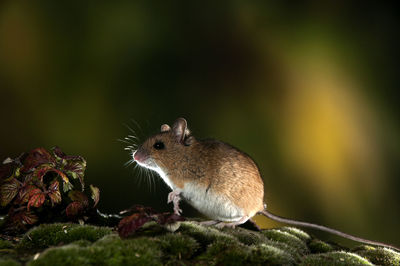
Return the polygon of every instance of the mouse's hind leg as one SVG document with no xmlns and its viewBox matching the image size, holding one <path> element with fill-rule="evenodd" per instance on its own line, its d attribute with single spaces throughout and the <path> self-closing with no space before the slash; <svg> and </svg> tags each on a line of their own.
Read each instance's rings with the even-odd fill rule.
<svg viewBox="0 0 400 266">
<path fill-rule="evenodd" d="M 211 220 L 209 221 L 204 221 L 200 222 L 201 225 L 208 226 L 214 225 L 220 223 L 220 221 L 216 220 Z"/>
<path fill-rule="evenodd" d="M 220 222 L 217 224 L 216 225 L 217 228 L 230 227 L 235 228 L 236 225 L 239 225 L 244 223 L 248 220 L 249 220 L 250 217 L 246 216 L 241 217 L 238 221 L 232 222 Z"/>
</svg>

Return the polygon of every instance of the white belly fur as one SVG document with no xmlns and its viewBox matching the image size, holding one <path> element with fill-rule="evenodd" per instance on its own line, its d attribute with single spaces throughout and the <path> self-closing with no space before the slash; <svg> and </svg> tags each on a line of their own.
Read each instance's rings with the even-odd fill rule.
<svg viewBox="0 0 400 266">
<path fill-rule="evenodd" d="M 207 191 L 206 187 L 197 185 L 192 183 L 186 183 L 181 193 L 182 197 L 186 200 L 195 208 L 200 212 L 212 219 L 221 221 L 230 222 L 234 222 L 239 220 L 245 215 L 242 209 L 236 206 L 229 200 L 225 197 L 214 192 L 212 188 Z"/>
</svg>

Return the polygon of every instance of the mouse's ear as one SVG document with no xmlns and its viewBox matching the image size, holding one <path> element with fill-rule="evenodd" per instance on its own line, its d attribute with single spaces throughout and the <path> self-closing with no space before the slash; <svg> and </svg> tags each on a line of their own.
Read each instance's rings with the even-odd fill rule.
<svg viewBox="0 0 400 266">
<path fill-rule="evenodd" d="M 163 124 L 161 127 L 161 132 L 167 132 L 171 130 L 170 126 L 166 124 Z"/>
<path fill-rule="evenodd" d="M 173 132 L 175 136 L 177 141 L 180 143 L 184 143 L 185 136 L 189 134 L 190 134 L 190 132 L 187 128 L 187 123 L 185 119 L 183 118 L 179 118 L 174 122 L 173 127 Z"/>
</svg>

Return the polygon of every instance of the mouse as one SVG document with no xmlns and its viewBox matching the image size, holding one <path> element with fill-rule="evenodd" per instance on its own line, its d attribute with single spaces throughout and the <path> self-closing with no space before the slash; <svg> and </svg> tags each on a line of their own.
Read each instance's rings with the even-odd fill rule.
<svg viewBox="0 0 400 266">
<path fill-rule="evenodd" d="M 168 195 L 167 202 L 173 204 L 173 210 L 175 214 L 182 215 L 182 210 L 179 205 L 180 201 L 184 200 L 205 216 L 212 220 L 202 223 L 206 225 L 214 225 L 221 228 L 226 226 L 233 227 L 249 221 L 257 214 L 262 214 L 268 218 L 281 223 L 302 227 L 306 227 L 323 231 L 361 243 L 394 249 L 400 251 L 398 247 L 384 243 L 370 240 L 348 234 L 322 225 L 294 220 L 276 215 L 267 210 L 267 206 L 264 201 L 264 185 L 259 168 L 250 156 L 231 145 L 215 139 L 198 139 L 193 136 L 187 125 L 187 121 L 183 118 L 178 118 L 171 127 L 167 124 L 163 124 L 159 133 L 149 137 L 134 150 L 132 146 L 132 160 L 140 166 L 156 172 L 172 191 Z"/>
</svg>

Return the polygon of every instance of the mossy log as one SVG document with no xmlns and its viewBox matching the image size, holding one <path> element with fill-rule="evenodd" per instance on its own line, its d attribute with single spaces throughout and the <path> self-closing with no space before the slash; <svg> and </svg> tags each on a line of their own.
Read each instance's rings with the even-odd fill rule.
<svg viewBox="0 0 400 266">
<path fill-rule="evenodd" d="M 32 266 L 47 265 L 197 265 L 376 265 L 400 265 L 400 253 L 384 248 L 367 246 L 363 245 L 353 249 L 348 249 L 324 242 L 314 238 L 305 232 L 296 228 L 287 227 L 265 230 L 260 232 L 239 228 L 228 228 L 220 229 L 200 225 L 196 222 L 187 221 L 174 224 L 166 227 L 150 222 L 141 228 L 133 237 L 126 239 L 121 239 L 113 228 L 88 225 L 68 224 L 43 224 L 32 229 L 19 238 L 10 240 L 0 239 L 0 266 L 7 265 L 28 265 Z"/>
</svg>

